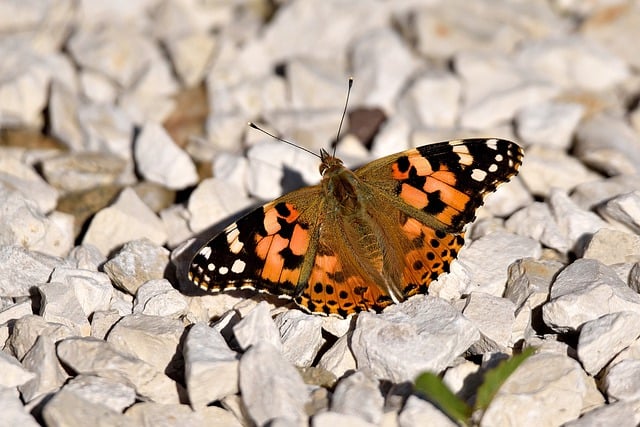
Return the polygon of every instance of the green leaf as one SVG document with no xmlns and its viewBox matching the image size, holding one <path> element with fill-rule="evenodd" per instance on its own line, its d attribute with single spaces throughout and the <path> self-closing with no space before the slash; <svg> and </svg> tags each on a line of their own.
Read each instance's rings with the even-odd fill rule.
<svg viewBox="0 0 640 427">
<path fill-rule="evenodd" d="M 477 391 L 477 395 L 474 410 L 479 409 L 483 411 L 489 406 L 499 389 L 510 375 L 529 357 L 535 352 L 535 348 L 529 346 L 519 354 L 515 355 L 508 359 L 501 362 L 494 368 L 486 372 L 484 376 L 484 381 Z"/>
<path fill-rule="evenodd" d="M 425 372 L 416 379 L 416 391 L 422 394 L 430 401 L 436 405 L 449 417 L 467 426 L 472 409 L 468 404 L 459 398 L 452 392 L 449 389 L 440 378 L 440 377 L 430 372 Z"/>
</svg>

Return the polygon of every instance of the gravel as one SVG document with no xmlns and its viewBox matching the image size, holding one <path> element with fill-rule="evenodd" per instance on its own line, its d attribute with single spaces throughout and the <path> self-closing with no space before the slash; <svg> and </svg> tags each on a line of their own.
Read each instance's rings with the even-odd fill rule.
<svg viewBox="0 0 640 427">
<path fill-rule="evenodd" d="M 472 402 L 483 371 L 525 346 L 538 349 L 505 383 L 480 421 L 480 426 L 637 425 L 640 421 L 640 151 L 640 60 L 634 40 L 640 40 L 640 4 L 620 0 L 564 1 L 364 0 L 216 2 L 149 0 L 136 2 L 12 1 L 0 2 L 0 277 L 0 413 L 7 424 L 30 426 L 180 426 L 383 426 L 454 425 L 439 408 L 414 393 L 409 385 L 424 370 L 439 373 L 456 394 Z M 346 320 L 311 316 L 274 297 L 242 291 L 226 295 L 205 295 L 183 282 L 189 248 L 251 206 L 319 180 L 316 158 L 245 126 L 249 120 L 312 151 L 328 148 L 335 138 L 349 75 L 355 78 L 346 122 L 336 151 L 350 168 L 417 145 L 459 137 L 500 137 L 518 141 L 526 152 L 519 176 L 490 196 L 466 234 L 466 243 L 450 272 L 431 285 L 430 291 L 377 314 L 367 312 Z"/>
</svg>

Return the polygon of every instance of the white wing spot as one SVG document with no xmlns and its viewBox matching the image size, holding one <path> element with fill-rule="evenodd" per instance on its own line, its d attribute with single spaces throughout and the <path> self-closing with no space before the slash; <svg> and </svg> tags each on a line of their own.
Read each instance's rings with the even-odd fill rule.
<svg viewBox="0 0 640 427">
<path fill-rule="evenodd" d="M 475 180 L 475 181 L 482 182 L 486 178 L 487 174 L 485 171 L 478 169 L 474 169 L 471 174 L 471 178 Z"/>
<path fill-rule="evenodd" d="M 490 148 L 494 150 L 497 150 L 498 148 L 497 146 L 498 140 L 494 138 L 495 139 L 489 139 L 486 141 L 486 145 Z"/>
<path fill-rule="evenodd" d="M 211 247 L 207 246 L 205 246 L 205 247 L 201 249 L 199 253 L 206 259 L 208 260 L 211 255 L 212 251 Z"/>
<path fill-rule="evenodd" d="M 208 270 L 210 271 L 214 271 L 215 269 L 215 265 L 213 263 L 209 263 L 207 266 Z"/>
<path fill-rule="evenodd" d="M 495 158 L 494 158 L 496 162 L 500 162 L 505 158 L 501 155 L 503 154 L 496 154 Z"/>
<path fill-rule="evenodd" d="M 238 274 L 243 272 L 245 268 L 246 264 L 244 261 L 238 259 L 236 260 L 235 260 L 231 268 L 231 271 L 234 273 Z"/>
<path fill-rule="evenodd" d="M 458 154 L 459 159 L 459 163 L 466 166 L 470 166 L 473 162 L 473 157 L 474 156 L 470 155 L 468 147 L 466 145 L 462 145 L 452 144 L 452 149 L 454 153 Z"/>
<path fill-rule="evenodd" d="M 492 173 L 494 173 L 498 170 L 498 166 L 496 164 L 492 164 L 488 167 L 488 171 Z"/>
<path fill-rule="evenodd" d="M 225 275 L 227 274 L 229 270 L 228 268 L 223 266 L 218 269 L 219 274 L 221 275 Z"/>
<path fill-rule="evenodd" d="M 242 249 L 244 247 L 244 243 L 239 240 L 233 240 L 235 241 L 229 243 L 229 247 L 230 251 L 234 254 L 238 254 Z"/>
</svg>

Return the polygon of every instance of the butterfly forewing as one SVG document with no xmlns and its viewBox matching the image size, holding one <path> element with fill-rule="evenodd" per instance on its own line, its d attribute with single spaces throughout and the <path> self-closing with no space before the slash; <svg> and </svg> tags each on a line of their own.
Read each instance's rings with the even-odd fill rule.
<svg viewBox="0 0 640 427">
<path fill-rule="evenodd" d="M 515 175 L 522 161 L 523 152 L 517 144 L 501 139 L 467 139 L 432 144 L 379 159 L 359 169 L 353 174 L 343 174 L 339 161 L 332 157 L 322 157 L 325 163 L 323 183 L 292 192 L 248 214 L 213 238 L 197 252 L 190 265 L 189 278 L 195 285 L 212 292 L 249 288 L 292 299 L 309 312 L 345 317 L 363 310 L 380 310 L 417 293 L 426 293 L 429 283 L 447 271 L 463 245 L 463 226 L 475 218 L 476 209 L 482 205 L 485 196 Z M 354 191 L 331 193 L 332 185 L 323 185 L 332 180 Z M 354 177 L 355 184 L 342 176 Z"/>
<path fill-rule="evenodd" d="M 515 175 L 522 161 L 523 151 L 516 143 L 500 139 L 464 139 L 428 145 L 377 160 L 356 171 L 356 175 L 380 190 L 379 195 L 396 204 L 409 215 L 434 228 L 454 232 L 460 232 L 464 225 L 474 220 L 476 209 L 482 205 L 484 197 L 495 190 L 499 184 L 506 182 Z"/>
</svg>

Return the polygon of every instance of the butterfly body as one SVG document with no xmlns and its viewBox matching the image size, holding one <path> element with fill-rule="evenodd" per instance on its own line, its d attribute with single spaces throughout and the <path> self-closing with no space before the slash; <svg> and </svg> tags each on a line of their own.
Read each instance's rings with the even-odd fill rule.
<svg viewBox="0 0 640 427">
<path fill-rule="evenodd" d="M 475 211 L 483 202 L 484 196 L 516 174 L 522 159 L 522 150 L 515 143 L 498 139 L 478 139 L 437 143 L 378 159 L 355 171 L 347 169 L 339 159 L 322 150 L 320 170 L 322 177 L 320 184 L 289 193 L 253 211 L 215 236 L 196 253 L 190 265 L 189 278 L 195 285 L 212 292 L 249 288 L 291 299 L 309 312 L 343 317 L 365 310 L 379 311 L 394 302 L 398 303 L 415 294 L 427 292 L 428 284 L 448 269 L 464 243 L 463 226 L 475 218 Z"/>
</svg>

